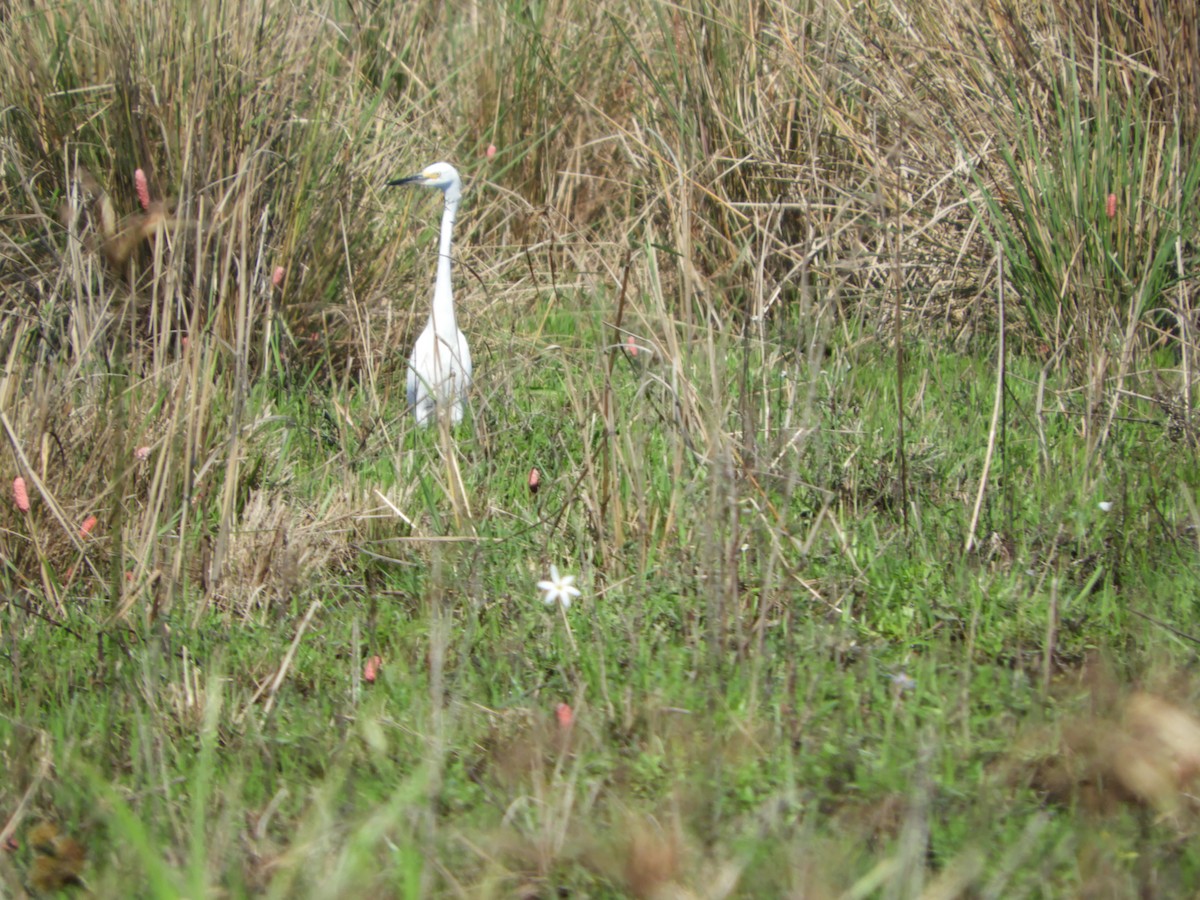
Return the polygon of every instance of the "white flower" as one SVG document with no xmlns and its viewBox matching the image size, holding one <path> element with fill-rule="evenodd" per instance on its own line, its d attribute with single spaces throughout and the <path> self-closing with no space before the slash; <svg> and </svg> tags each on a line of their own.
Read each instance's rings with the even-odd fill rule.
<svg viewBox="0 0 1200 900">
<path fill-rule="evenodd" d="M 1104 512 L 1110 512 L 1113 506 L 1113 503 L 1109 501 L 1100 501 L 1098 504 L 1099 509 Z"/>
<path fill-rule="evenodd" d="M 546 595 L 542 598 L 547 605 L 552 605 L 557 602 L 561 604 L 564 609 L 570 606 L 573 598 L 581 595 L 581 591 L 574 586 L 575 576 L 571 575 L 560 575 L 556 566 L 552 565 L 550 569 L 550 580 L 539 581 L 537 587 Z"/>
<path fill-rule="evenodd" d="M 902 693 L 915 689 L 916 685 L 916 681 L 906 673 L 902 672 L 889 676 L 897 693 Z"/>
</svg>

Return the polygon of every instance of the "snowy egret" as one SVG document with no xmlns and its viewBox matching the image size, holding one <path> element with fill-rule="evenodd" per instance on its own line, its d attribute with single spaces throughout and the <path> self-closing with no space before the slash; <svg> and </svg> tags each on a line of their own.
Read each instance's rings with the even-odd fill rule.
<svg viewBox="0 0 1200 900">
<path fill-rule="evenodd" d="M 456 169 L 448 163 L 440 162 L 429 166 L 417 175 L 388 181 L 389 185 L 418 184 L 442 190 L 444 199 L 432 308 L 429 320 L 416 342 L 409 361 L 407 377 L 407 398 L 418 425 L 426 425 L 439 406 L 448 406 L 452 425 L 459 423 L 463 416 L 463 401 L 471 381 L 472 365 L 467 339 L 457 325 L 451 283 L 451 252 L 452 230 L 462 190 L 462 182 Z"/>
</svg>

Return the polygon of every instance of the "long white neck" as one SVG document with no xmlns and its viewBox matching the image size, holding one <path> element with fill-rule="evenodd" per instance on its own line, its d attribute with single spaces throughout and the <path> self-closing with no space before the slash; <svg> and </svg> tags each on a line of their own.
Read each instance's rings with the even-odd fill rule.
<svg viewBox="0 0 1200 900">
<path fill-rule="evenodd" d="M 447 191 L 442 218 L 432 311 L 432 319 L 435 335 L 449 339 L 455 336 L 457 328 L 453 300 L 451 281 L 451 252 L 452 232 L 459 201 L 457 192 Z"/>
</svg>

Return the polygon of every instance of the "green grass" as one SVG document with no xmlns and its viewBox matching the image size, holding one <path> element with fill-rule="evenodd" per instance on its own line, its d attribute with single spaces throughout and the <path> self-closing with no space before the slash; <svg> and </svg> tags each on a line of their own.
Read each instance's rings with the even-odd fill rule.
<svg viewBox="0 0 1200 900">
<path fill-rule="evenodd" d="M 4 747 L 10 770 L 32 772 L 49 752 L 54 774 L 39 785 L 35 810 L 69 826 L 89 847 L 88 885 L 103 895 L 135 882 L 157 897 L 213 892 L 425 894 L 464 882 L 504 893 L 526 881 L 604 894 L 631 879 L 627 828 L 643 818 L 672 847 L 663 878 L 702 878 L 698 853 L 737 867 L 748 896 L 802 890 L 803 857 L 815 845 L 849 858 L 820 876 L 848 889 L 878 861 L 900 852 L 917 808 L 929 805 L 927 858 L 934 871 L 978 853 L 982 880 L 1015 860 L 1008 891 L 1050 880 L 1069 893 L 1090 828 L 1083 813 L 1047 807 L 1034 790 L 1001 782 L 996 773 L 1036 723 L 1066 714 L 1042 690 L 1048 603 L 1056 592 L 1059 629 L 1050 657 L 1059 699 L 1070 704 L 1069 674 L 1094 650 L 1116 652 L 1129 673 L 1193 658 L 1188 644 L 1130 614 L 1139 611 L 1186 630 L 1196 563 L 1195 543 L 1162 527 L 1191 521 L 1181 497 L 1197 480 L 1195 455 L 1150 417 L 1114 434 L 1110 453 L 1088 465 L 1080 414 L 1064 411 L 1045 424 L 1050 465 L 1040 465 L 1033 408 L 1036 368 L 1013 364 L 1005 457 L 979 532 L 1011 546 L 964 556 L 961 545 L 992 392 L 988 365 L 915 347 L 908 363 L 924 384 L 908 401 L 911 528 L 905 536 L 895 506 L 893 399 L 886 355 L 833 351 L 812 402 L 821 423 L 802 449 L 763 454 L 754 473 L 681 450 L 681 472 L 670 467 L 683 435 L 638 396 L 657 369 L 614 368 L 613 391 L 620 436 L 607 437 L 594 424 L 604 378 L 603 334 L 567 320 L 542 334 L 549 349 L 520 411 L 495 409 L 452 438 L 472 515 L 456 527 L 437 434 L 409 432 L 399 446 L 370 440 L 365 452 L 333 454 L 318 429 L 264 395 L 252 405 L 281 419 L 246 440 L 247 471 L 260 453 L 286 478 L 264 473 L 261 487 L 318 516 L 326 496 L 349 493 L 376 517 L 321 536 L 346 547 L 310 578 L 289 577 L 282 558 L 239 600 L 214 598 L 194 625 L 184 613 L 201 602 L 189 584 L 171 612 L 149 627 L 108 624 L 105 580 L 88 577 L 67 594 L 71 635 L 9 604 L 2 623 L 8 642 Z M 1195 860 L 1170 848 L 1169 829 L 1132 816 L 1107 825 L 1106 833 L 1184 884 Z M 563 617 L 539 603 L 534 583 L 552 562 L 579 575 L 585 595 Z M 587 460 L 609 458 L 609 508 L 626 510 L 622 543 L 587 490 Z M 321 602 L 267 711 L 258 689 L 274 676 L 310 602 Z M 260 558 L 272 530 L 235 532 L 233 557 Z M 577 720 L 569 740 L 555 731 L 553 709 L 571 703 Z M 411 528 L 370 500 L 374 489 L 393 494 Z M 364 658 L 379 653 L 385 664 L 376 684 L 358 679 Z M 481 373 L 481 394 L 508 390 L 500 367 Z M 530 495 L 525 480 L 531 462 L 543 470 L 543 490 Z M 1035 849 L 1021 843 L 1031 821 L 1044 830 Z M 354 410 L 353 397 L 332 393 L 328 405 Z M 675 521 L 662 515 L 677 496 Z"/>
</svg>

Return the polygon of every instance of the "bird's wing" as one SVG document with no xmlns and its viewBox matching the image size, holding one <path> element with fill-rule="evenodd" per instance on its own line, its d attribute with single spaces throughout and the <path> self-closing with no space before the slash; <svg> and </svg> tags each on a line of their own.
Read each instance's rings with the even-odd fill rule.
<svg viewBox="0 0 1200 900">
<path fill-rule="evenodd" d="M 433 375 L 431 367 L 430 348 L 432 341 L 432 328 L 427 325 L 418 336 L 408 361 L 406 384 L 406 394 L 409 407 L 414 410 L 428 396 L 430 387 L 427 380 Z"/>
<path fill-rule="evenodd" d="M 458 334 L 458 359 L 463 376 L 461 389 L 465 392 L 471 383 L 472 375 L 472 360 L 470 351 L 465 334 L 460 330 Z"/>
<path fill-rule="evenodd" d="M 409 409 L 414 408 L 417 402 L 418 382 L 414 356 L 409 359 L 407 367 L 406 392 L 407 402 Z"/>
</svg>

